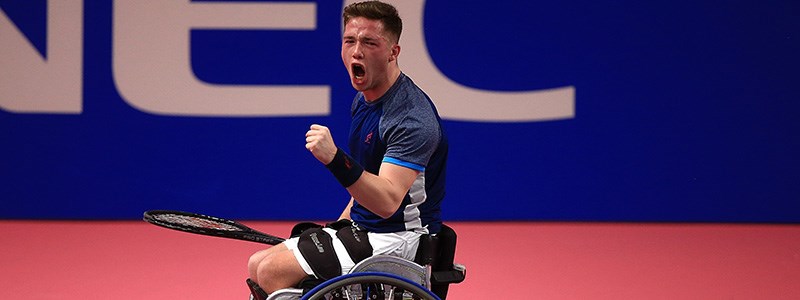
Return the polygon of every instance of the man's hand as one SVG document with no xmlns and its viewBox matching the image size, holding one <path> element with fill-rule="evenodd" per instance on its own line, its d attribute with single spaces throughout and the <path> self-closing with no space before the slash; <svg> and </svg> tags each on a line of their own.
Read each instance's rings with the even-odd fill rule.
<svg viewBox="0 0 800 300">
<path fill-rule="evenodd" d="M 314 156 L 316 158 L 325 165 L 328 165 L 333 159 L 337 151 L 337 147 L 335 144 L 328 128 L 324 126 L 316 124 L 312 124 L 310 129 L 306 134 L 306 147 Z"/>
</svg>

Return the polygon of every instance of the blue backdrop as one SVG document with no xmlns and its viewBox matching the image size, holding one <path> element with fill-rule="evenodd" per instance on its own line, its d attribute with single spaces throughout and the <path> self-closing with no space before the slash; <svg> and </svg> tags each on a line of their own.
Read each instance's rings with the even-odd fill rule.
<svg viewBox="0 0 800 300">
<path fill-rule="evenodd" d="M 495 0 L 491 1 L 426 1 L 423 12 L 426 49 L 442 74 L 461 85 L 489 91 L 529 91 L 571 86 L 574 90 L 574 112 L 571 116 L 537 120 L 498 121 L 449 118 L 444 123 L 452 143 L 444 217 L 449 220 L 697 221 L 706 222 L 800 222 L 800 89 L 800 1 L 527 1 Z M 289 1 L 312 6 L 312 29 L 221 29 L 197 25 L 186 33 L 191 69 L 198 81 L 217 86 L 255 86 L 271 84 L 329 87 L 329 111 L 297 115 L 243 116 L 155 113 L 131 104 L 122 91 L 121 76 L 115 72 L 114 56 L 131 35 L 114 27 L 121 20 L 137 20 L 126 1 L 83 0 L 48 6 L 48 1 L 0 0 L 4 47 L 24 44 L 8 37 L 16 29 L 44 61 L 57 60 L 48 54 L 56 14 L 77 5 L 83 30 L 80 40 L 62 43 L 80 45 L 80 111 L 54 112 L 35 108 L 13 109 L 19 80 L 46 88 L 59 80 L 19 79 L 25 66 L 5 67 L 0 70 L 0 218 L 135 219 L 146 209 L 182 209 L 240 219 L 293 220 L 305 219 L 326 220 L 336 218 L 350 196 L 304 148 L 304 133 L 312 122 L 330 126 L 337 141 L 345 141 L 353 92 L 339 56 L 342 1 Z M 2 47 L 0 56 L 16 58 L 20 55 Z M 140 1 L 140 7 L 177 1 Z M 416 59 L 401 51 L 400 64 Z M 132 55 L 153 55 L 133 48 Z M 143 36 L 159 33 L 141 29 Z M 191 5 L 212 4 L 195 0 Z M 491 105 L 505 106 L 501 99 Z"/>
</svg>

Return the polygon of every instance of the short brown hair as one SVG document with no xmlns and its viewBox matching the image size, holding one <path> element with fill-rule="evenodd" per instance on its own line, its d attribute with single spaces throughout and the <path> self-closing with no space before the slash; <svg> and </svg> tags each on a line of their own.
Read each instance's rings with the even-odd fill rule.
<svg viewBox="0 0 800 300">
<path fill-rule="evenodd" d="M 345 27 L 352 18 L 363 17 L 372 20 L 380 21 L 383 25 L 384 31 L 389 33 L 394 38 L 394 42 L 398 44 L 402 30 L 402 21 L 395 7 L 389 4 L 378 1 L 366 1 L 351 4 L 344 8 L 343 17 L 343 23 Z"/>
</svg>

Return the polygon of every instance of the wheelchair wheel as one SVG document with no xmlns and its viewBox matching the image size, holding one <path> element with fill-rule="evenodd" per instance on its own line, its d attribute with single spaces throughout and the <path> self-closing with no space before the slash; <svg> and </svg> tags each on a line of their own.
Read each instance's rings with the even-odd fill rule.
<svg viewBox="0 0 800 300">
<path fill-rule="evenodd" d="M 440 300 L 435 294 L 423 287 L 407 279 L 391 274 L 385 273 L 365 272 L 344 275 L 327 281 L 314 288 L 301 298 L 301 300 L 408 300 L 414 299 L 427 300 Z"/>
</svg>

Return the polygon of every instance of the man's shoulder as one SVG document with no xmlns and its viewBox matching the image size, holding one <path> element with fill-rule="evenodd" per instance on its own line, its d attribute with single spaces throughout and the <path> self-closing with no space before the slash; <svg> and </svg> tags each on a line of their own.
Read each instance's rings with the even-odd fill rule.
<svg viewBox="0 0 800 300">
<path fill-rule="evenodd" d="M 429 98 L 426 94 L 411 78 L 403 73 L 401 73 L 400 78 L 398 78 L 399 83 L 395 95 L 396 96 L 403 98 L 423 100 Z"/>
<path fill-rule="evenodd" d="M 405 115 L 412 112 L 425 114 L 433 111 L 433 105 L 428 95 L 407 76 L 401 75 L 397 88 L 393 92 L 389 100 L 384 105 L 384 110 L 390 114 L 395 113 Z"/>
</svg>

